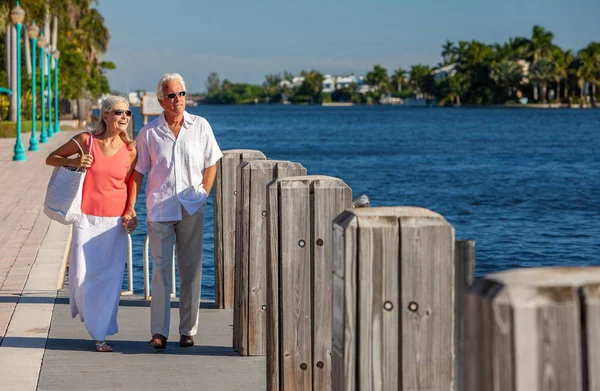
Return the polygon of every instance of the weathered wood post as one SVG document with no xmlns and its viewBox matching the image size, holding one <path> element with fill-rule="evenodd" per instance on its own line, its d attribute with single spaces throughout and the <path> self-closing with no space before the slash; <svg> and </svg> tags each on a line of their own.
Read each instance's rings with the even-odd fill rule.
<svg viewBox="0 0 600 391">
<path fill-rule="evenodd" d="M 452 390 L 454 379 L 454 268 L 455 252 L 454 229 L 442 216 L 426 209 L 411 207 L 377 207 L 347 210 L 334 219 L 333 232 L 334 248 L 333 307 L 333 390 Z"/>
<path fill-rule="evenodd" d="M 466 297 L 465 309 L 465 390 L 470 391 L 482 390 L 499 391 L 600 390 L 600 267 L 546 268 L 516 269 L 490 274 L 476 280 Z"/>
<path fill-rule="evenodd" d="M 331 390 L 332 300 L 332 229 L 333 219 L 344 210 L 352 206 L 352 191 L 340 178 L 314 175 L 279 179 L 270 185 L 268 191 L 268 232 L 269 254 L 268 274 L 267 390 L 272 391 L 306 390 L 323 391 Z"/>
<path fill-rule="evenodd" d="M 235 253 L 234 319 L 233 328 L 233 349 L 243 355 L 266 355 L 267 289 L 267 185 L 275 179 L 292 176 L 306 175 L 306 169 L 299 163 L 274 160 L 256 160 L 242 163 L 237 168 L 236 222 Z"/>
<path fill-rule="evenodd" d="M 237 168 L 243 161 L 266 160 L 265 156 L 260 150 L 239 150 L 224 150 L 222 159 L 217 164 L 217 173 L 214 185 L 214 266 L 215 294 L 215 303 L 218 309 L 228 309 L 233 308 L 234 300 L 235 237 L 236 201 L 236 184 Z"/>
<path fill-rule="evenodd" d="M 475 240 L 456 240 L 455 243 L 455 359 L 454 372 L 455 376 L 454 391 L 464 391 L 464 304 L 464 297 L 473 282 L 475 267 Z"/>
</svg>

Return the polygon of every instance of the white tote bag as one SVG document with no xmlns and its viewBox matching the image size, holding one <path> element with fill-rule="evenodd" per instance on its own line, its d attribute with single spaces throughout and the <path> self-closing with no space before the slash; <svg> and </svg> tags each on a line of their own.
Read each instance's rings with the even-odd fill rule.
<svg viewBox="0 0 600 391">
<path fill-rule="evenodd" d="M 68 225 L 80 220 L 82 214 L 81 209 L 82 189 L 86 173 L 85 168 L 55 167 L 48 184 L 44 207 L 44 213 L 50 218 L 62 224 Z M 89 150 L 91 154 L 93 136 L 90 133 L 90 141 Z M 76 140 L 72 139 L 78 146 L 82 156 L 84 151 Z"/>
</svg>

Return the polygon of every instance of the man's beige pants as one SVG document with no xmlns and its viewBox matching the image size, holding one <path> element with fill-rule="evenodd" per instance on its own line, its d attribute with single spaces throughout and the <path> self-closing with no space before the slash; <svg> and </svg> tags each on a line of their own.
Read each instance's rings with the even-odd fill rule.
<svg viewBox="0 0 600 391">
<path fill-rule="evenodd" d="M 172 269 L 173 245 L 176 241 L 176 256 L 180 280 L 179 299 L 179 312 L 180 316 L 179 331 L 180 335 L 197 335 L 200 295 L 202 263 L 202 245 L 205 207 L 191 215 L 182 207 L 182 221 L 154 222 L 148 222 L 148 229 L 150 253 L 152 261 L 151 333 L 169 336 L 170 320 L 170 296 L 172 284 Z"/>
</svg>

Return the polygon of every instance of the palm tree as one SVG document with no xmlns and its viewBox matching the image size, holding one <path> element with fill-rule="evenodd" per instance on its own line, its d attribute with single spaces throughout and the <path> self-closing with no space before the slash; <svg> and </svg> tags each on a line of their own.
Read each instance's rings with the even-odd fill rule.
<svg viewBox="0 0 600 391">
<path fill-rule="evenodd" d="M 556 46 L 552 42 L 554 35 L 553 33 L 538 25 L 534 25 L 531 38 L 527 43 L 527 59 L 530 63 L 532 68 L 535 67 L 536 62 L 540 59 L 543 58 L 551 59 Z M 534 77 L 534 100 L 538 100 L 538 89 L 537 82 Z M 546 100 L 544 96 L 542 100 Z"/>
<path fill-rule="evenodd" d="M 554 38 L 554 34 L 553 33 L 538 25 L 534 25 L 532 32 L 532 37 L 529 42 L 529 59 L 532 64 L 536 62 L 539 58 L 551 58 L 555 48 L 555 46 L 552 42 Z"/>
<path fill-rule="evenodd" d="M 530 73 L 533 80 L 540 83 L 542 87 L 542 103 L 546 103 L 547 84 L 555 78 L 555 66 L 554 62 L 548 59 L 541 57 L 534 64 L 530 70 Z"/>
<path fill-rule="evenodd" d="M 514 38 L 510 38 L 507 44 L 509 46 L 512 53 L 510 59 L 517 60 L 527 60 L 530 46 L 530 42 L 527 38 L 523 37 L 516 37 Z"/>
<path fill-rule="evenodd" d="M 456 52 L 456 48 L 453 42 L 448 40 L 447 40 L 445 44 L 442 47 L 443 66 L 451 64 L 455 62 L 457 53 Z"/>
<path fill-rule="evenodd" d="M 390 82 L 396 85 L 398 93 L 402 91 L 402 84 L 406 81 L 406 77 L 408 73 L 407 71 L 401 68 L 397 68 L 394 72 L 390 80 Z"/>
<path fill-rule="evenodd" d="M 417 99 L 420 99 L 422 94 L 429 97 L 432 92 L 433 82 L 433 78 L 429 66 L 421 65 L 412 65 L 410 72 L 410 79 L 409 83 L 415 92 Z"/>
<path fill-rule="evenodd" d="M 272 97 L 277 94 L 280 89 L 280 82 L 282 81 L 281 76 L 280 74 L 268 74 L 266 75 L 265 76 L 265 81 L 263 84 L 263 88 L 267 96 Z"/>
<path fill-rule="evenodd" d="M 309 72 L 302 70 L 301 74 L 305 79 L 300 87 L 298 93 L 302 95 L 306 95 L 308 97 L 309 101 L 314 102 L 318 101 L 322 88 L 322 83 L 325 78 L 322 74 L 317 71 L 313 69 Z"/>
<path fill-rule="evenodd" d="M 584 92 L 586 83 L 590 83 L 592 85 L 592 89 L 595 90 L 595 88 L 593 88 L 595 79 L 595 62 L 593 56 L 591 56 L 589 52 L 584 50 L 581 50 L 577 59 L 575 63 L 575 73 L 577 80 L 577 85 L 580 91 L 580 101 L 583 108 L 584 102 Z"/>
<path fill-rule="evenodd" d="M 388 77 L 387 70 L 378 64 L 374 66 L 373 70 L 367 73 L 366 78 L 366 83 L 375 91 L 382 93 L 386 93 L 389 91 L 388 84 Z"/>
<path fill-rule="evenodd" d="M 108 50 L 108 45 L 110 38 L 110 33 L 105 24 L 104 18 L 97 10 L 93 8 L 88 11 L 84 12 L 81 17 L 77 22 L 74 32 L 74 40 L 81 45 L 89 63 L 100 60 L 100 56 Z"/>
<path fill-rule="evenodd" d="M 562 81 L 567 79 L 570 66 L 573 61 L 573 57 L 570 50 L 564 51 L 557 47 L 554 54 L 555 62 L 555 80 L 557 84 L 557 91 L 556 96 L 560 101 L 561 83 Z M 568 84 L 565 82 L 564 98 L 567 98 L 568 94 Z"/>
<path fill-rule="evenodd" d="M 503 86 L 506 92 L 506 97 L 509 97 L 513 89 L 517 89 L 523 79 L 523 73 L 522 68 L 516 61 L 510 60 L 503 60 L 494 66 L 491 73 L 492 80 L 495 80 L 498 85 Z"/>
<path fill-rule="evenodd" d="M 600 43 L 596 42 L 591 42 L 585 48 L 580 51 L 580 56 L 582 60 L 583 75 L 591 87 L 591 97 L 593 105 L 596 106 L 595 95 L 596 97 L 596 85 L 600 83 Z"/>
</svg>

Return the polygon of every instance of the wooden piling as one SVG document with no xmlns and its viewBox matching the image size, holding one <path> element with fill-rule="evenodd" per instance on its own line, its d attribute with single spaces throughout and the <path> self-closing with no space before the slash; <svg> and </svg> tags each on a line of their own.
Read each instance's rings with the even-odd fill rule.
<svg viewBox="0 0 600 391">
<path fill-rule="evenodd" d="M 465 389 L 469 391 L 482 390 L 499 391 L 600 390 L 600 267 L 562 268 L 516 269 L 490 274 L 476 281 L 467 294 L 465 304 Z"/>
<path fill-rule="evenodd" d="M 215 289 L 215 303 L 218 309 L 232 309 L 234 304 L 235 252 L 236 191 L 237 168 L 243 161 L 266 160 L 265 155 L 259 150 L 223 150 L 223 157 L 217 164 L 217 173 L 214 185 L 214 227 L 215 231 L 214 240 L 214 267 Z"/>
<path fill-rule="evenodd" d="M 456 240 L 455 243 L 455 364 L 454 368 L 455 372 L 455 378 L 454 391 L 464 391 L 464 304 L 464 297 L 473 282 L 475 267 L 475 240 Z"/>
<path fill-rule="evenodd" d="M 455 254 L 454 229 L 441 215 L 422 208 L 406 207 L 378 207 L 374 208 L 357 208 L 345 211 L 334 220 L 333 333 L 333 390 L 452 390 L 454 379 L 454 268 Z"/>
<path fill-rule="evenodd" d="M 267 289 L 266 284 L 267 270 L 267 185 L 276 179 L 285 177 L 305 175 L 307 170 L 299 163 L 274 160 L 256 160 L 242 163 L 237 167 L 236 202 L 237 213 L 236 220 L 235 253 L 234 319 L 233 330 L 233 349 L 243 355 L 266 355 L 266 337 Z"/>
<path fill-rule="evenodd" d="M 269 254 L 268 274 L 267 391 L 305 390 L 324 391 L 331 390 L 332 299 L 332 220 L 345 209 L 352 207 L 352 191 L 340 178 L 314 175 L 279 179 L 268 187 L 268 232 Z"/>
</svg>

